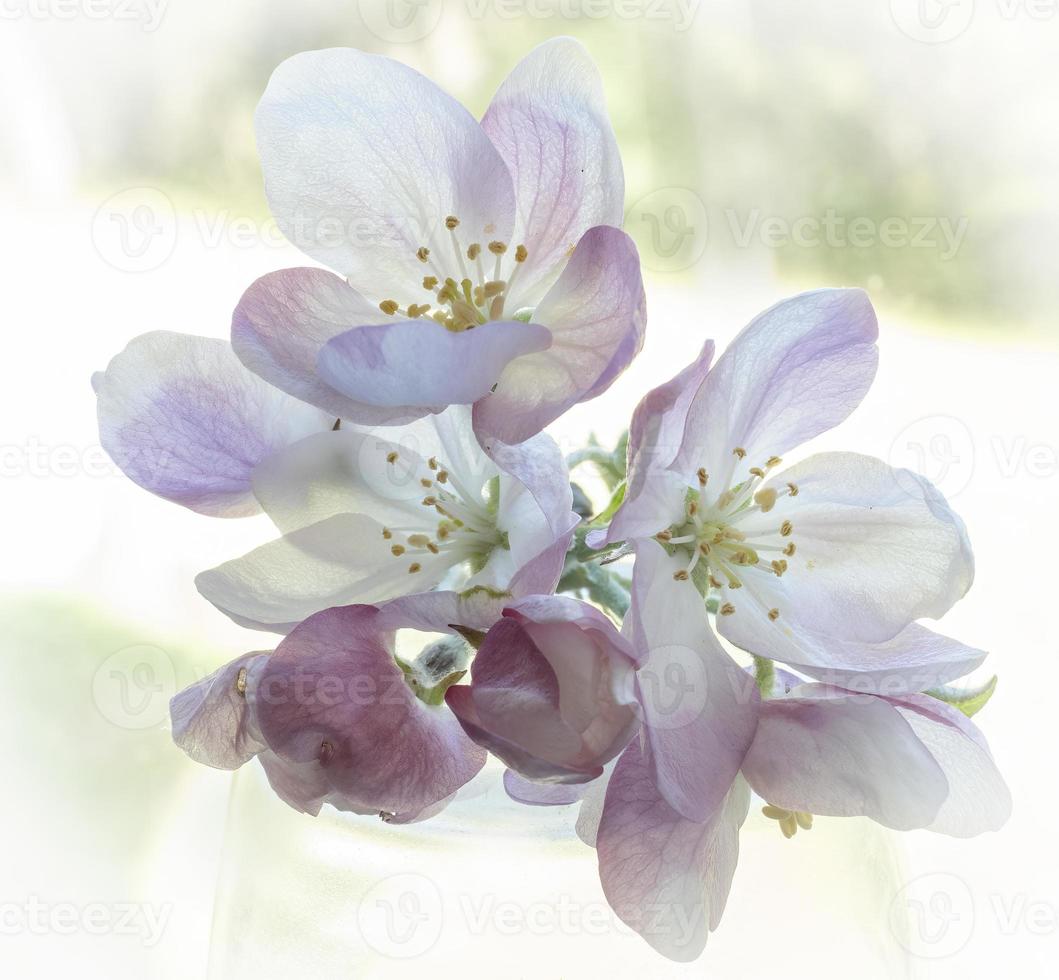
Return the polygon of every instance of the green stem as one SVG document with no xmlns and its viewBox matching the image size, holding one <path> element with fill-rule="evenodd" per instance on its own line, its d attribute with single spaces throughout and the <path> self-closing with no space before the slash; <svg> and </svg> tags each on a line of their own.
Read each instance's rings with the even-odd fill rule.
<svg viewBox="0 0 1059 980">
<path fill-rule="evenodd" d="M 756 682 L 760 693 L 763 699 L 769 698 L 773 691 L 775 676 L 775 670 L 773 662 L 766 658 L 753 656 L 754 669 Z"/>
</svg>

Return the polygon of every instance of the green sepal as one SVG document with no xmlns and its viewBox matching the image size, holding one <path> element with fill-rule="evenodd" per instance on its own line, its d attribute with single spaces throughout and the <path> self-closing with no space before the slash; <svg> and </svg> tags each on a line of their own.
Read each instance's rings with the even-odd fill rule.
<svg viewBox="0 0 1059 980">
<path fill-rule="evenodd" d="M 999 678 L 995 675 L 982 685 L 971 689 L 956 688 L 948 686 L 928 690 L 925 693 L 958 709 L 967 717 L 972 717 L 988 703 L 996 689 Z"/>
<path fill-rule="evenodd" d="M 459 634 L 476 652 L 480 649 L 486 637 L 486 633 L 482 631 L 456 624 L 449 624 L 450 628 Z"/>
</svg>

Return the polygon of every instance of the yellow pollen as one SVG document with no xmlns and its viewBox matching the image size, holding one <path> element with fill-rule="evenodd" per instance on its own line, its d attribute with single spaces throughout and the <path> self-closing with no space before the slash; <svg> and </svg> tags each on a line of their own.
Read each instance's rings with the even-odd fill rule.
<svg viewBox="0 0 1059 980">
<path fill-rule="evenodd" d="M 780 532 L 782 536 L 790 536 L 793 530 L 793 524 L 788 520 L 784 521 L 781 527 Z"/>
<path fill-rule="evenodd" d="M 436 471 L 440 465 L 435 457 L 431 457 L 428 461 L 428 465 L 431 470 Z"/>
<path fill-rule="evenodd" d="M 404 546 L 396 544 L 391 547 L 391 552 L 395 557 L 399 557 L 404 554 L 405 550 Z"/>
<path fill-rule="evenodd" d="M 426 546 L 429 551 L 433 554 L 437 555 L 440 551 L 439 547 L 433 542 L 428 542 Z"/>
<path fill-rule="evenodd" d="M 422 568 L 421 563 L 415 562 L 410 565 L 408 570 L 410 574 L 414 574 L 419 572 Z"/>
<path fill-rule="evenodd" d="M 770 469 L 780 465 L 782 462 L 781 458 L 777 456 L 771 456 L 766 463 L 766 467 Z"/>
<path fill-rule="evenodd" d="M 482 289 L 483 296 L 490 299 L 504 291 L 506 284 L 504 281 L 493 280 L 486 283 Z"/>
<path fill-rule="evenodd" d="M 428 489 L 433 486 L 433 482 L 429 479 L 425 478 L 421 478 L 420 482 L 423 487 Z"/>
<path fill-rule="evenodd" d="M 439 281 L 437 277 L 433 276 L 425 276 L 422 284 L 425 289 L 432 291 L 437 287 Z"/>
<path fill-rule="evenodd" d="M 450 215 L 451 216 L 446 217 L 445 222 L 446 227 L 450 230 L 452 230 L 459 226 L 460 223 L 458 218 Z"/>
<path fill-rule="evenodd" d="M 440 470 L 437 474 L 437 481 L 440 483 L 446 483 L 448 480 L 448 473 L 444 470 Z"/>
<path fill-rule="evenodd" d="M 516 262 L 521 263 L 525 262 L 528 257 L 528 250 L 524 244 L 521 244 L 516 247 L 515 258 Z"/>
<path fill-rule="evenodd" d="M 699 544 L 699 550 L 703 556 L 709 556 L 712 550 L 710 544 L 704 541 Z"/>
<path fill-rule="evenodd" d="M 382 535 L 385 540 L 388 540 L 392 539 L 392 532 L 387 528 L 383 528 Z"/>
<path fill-rule="evenodd" d="M 721 615 L 731 615 L 735 613 L 735 606 L 731 603 L 725 603 L 720 607 L 719 611 Z"/>
<path fill-rule="evenodd" d="M 677 581 L 687 581 L 689 577 L 688 572 L 684 570 L 680 570 L 673 574 L 673 579 Z"/>
<path fill-rule="evenodd" d="M 493 241 L 488 244 L 489 251 L 495 255 L 501 255 L 505 254 L 507 250 L 507 246 L 505 243 L 498 241 Z"/>
<path fill-rule="evenodd" d="M 765 471 L 758 467 L 752 467 L 749 471 L 751 475 L 755 476 L 762 479 L 765 477 Z"/>
<path fill-rule="evenodd" d="M 481 245 L 476 243 L 469 246 L 467 250 L 467 257 L 472 260 L 477 259 L 481 252 Z"/>
<path fill-rule="evenodd" d="M 438 526 L 437 537 L 443 541 L 449 536 L 450 532 L 448 525 L 443 522 Z"/>
<path fill-rule="evenodd" d="M 697 472 L 698 481 L 701 487 L 705 488 L 708 481 L 708 474 L 704 467 L 700 467 Z"/>
<path fill-rule="evenodd" d="M 761 511 L 767 513 L 774 507 L 777 497 L 777 493 L 774 488 L 768 487 L 759 491 L 755 494 L 754 499 Z"/>
<path fill-rule="evenodd" d="M 664 530 L 655 535 L 656 539 L 663 542 L 668 541 L 673 537 L 672 532 L 668 530 Z"/>
<path fill-rule="evenodd" d="M 799 489 L 797 485 L 789 482 L 787 485 L 790 497 L 797 496 L 799 492 Z"/>
<path fill-rule="evenodd" d="M 783 553 L 789 557 L 794 555 L 796 551 L 796 544 L 792 541 L 783 549 Z"/>
<path fill-rule="evenodd" d="M 425 247 L 420 247 L 416 253 L 417 257 L 420 261 L 424 263 L 428 260 L 430 253 L 429 248 Z"/>
<path fill-rule="evenodd" d="M 422 501 L 422 505 L 428 507 L 435 507 L 439 504 L 435 496 L 426 496 Z"/>
<path fill-rule="evenodd" d="M 740 447 L 736 447 L 733 451 L 733 454 L 741 460 L 745 458 L 747 454 L 746 450 Z"/>
<path fill-rule="evenodd" d="M 774 560 L 771 562 L 771 566 L 777 576 L 782 576 L 787 571 L 788 563 L 783 559 L 778 560 Z"/>
<path fill-rule="evenodd" d="M 388 315 L 392 315 L 397 312 L 399 308 L 399 304 L 392 300 L 386 300 L 378 304 L 381 310 Z"/>
<path fill-rule="evenodd" d="M 780 613 L 778 608 L 772 608 L 768 614 L 768 618 L 772 621 L 776 621 L 779 617 Z"/>
<path fill-rule="evenodd" d="M 416 533 L 409 536 L 408 539 L 409 544 L 414 547 L 423 548 L 428 546 L 430 542 L 428 535 Z"/>
<path fill-rule="evenodd" d="M 399 455 L 397 451 L 392 451 L 387 454 L 386 460 L 389 464 L 393 465 L 399 460 Z"/>
<path fill-rule="evenodd" d="M 711 573 L 708 577 L 709 584 L 714 588 L 720 589 L 722 586 L 721 582 L 714 576 Z"/>
<path fill-rule="evenodd" d="M 241 696 L 245 697 L 245 695 L 247 688 L 247 680 L 248 672 L 246 667 L 241 667 L 238 673 L 235 685 L 236 692 Z"/>
</svg>

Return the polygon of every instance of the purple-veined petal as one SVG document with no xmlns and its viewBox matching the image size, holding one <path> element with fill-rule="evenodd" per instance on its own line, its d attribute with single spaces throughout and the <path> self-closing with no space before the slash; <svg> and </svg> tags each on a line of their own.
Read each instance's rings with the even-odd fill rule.
<svg viewBox="0 0 1059 980">
<path fill-rule="evenodd" d="M 571 514 L 565 527 L 560 529 L 553 540 L 542 550 L 519 568 L 515 573 L 507 587 L 512 596 L 519 598 L 532 595 L 550 594 L 554 591 L 561 577 L 568 551 L 573 540 L 574 532 L 581 520 L 576 514 Z"/>
<path fill-rule="evenodd" d="M 782 808 L 829 816 L 866 816 L 892 829 L 905 830 L 927 827 L 934 821 L 949 792 L 946 776 L 930 752 L 898 710 L 884 699 L 848 693 L 808 684 L 793 691 L 789 697 L 763 702 L 756 736 L 744 762 L 743 772 L 753 789 L 768 802 Z"/>
<path fill-rule="evenodd" d="M 711 486 L 722 490 L 732 485 L 736 447 L 745 450 L 750 465 L 763 466 L 770 457 L 779 456 L 843 421 L 861 401 L 875 376 L 877 365 L 877 320 L 866 293 L 857 289 L 822 289 L 785 299 L 757 317 L 739 334 L 716 363 L 689 408 L 682 448 L 674 466 L 687 476 L 704 466 L 710 476 Z"/>
<path fill-rule="evenodd" d="M 675 581 L 672 575 L 686 564 L 668 555 L 659 544 L 647 540 L 638 545 L 633 577 L 632 603 L 623 627 L 640 661 L 637 682 L 642 709 L 646 757 L 663 797 L 681 814 L 693 820 L 707 820 L 721 804 L 754 737 L 760 698 L 753 682 L 722 649 L 709 624 L 703 599 L 690 581 Z"/>
<path fill-rule="evenodd" d="M 593 62 L 581 44 L 568 36 L 546 40 L 519 62 L 498 90 L 481 123 L 514 178 L 517 215 L 512 244 L 526 244 L 529 255 L 519 275 L 513 306 L 534 306 L 557 275 L 569 251 L 589 228 L 599 225 L 620 226 L 623 215 L 624 177 L 616 140 L 608 117 L 601 79 Z"/>
<path fill-rule="evenodd" d="M 545 783 L 534 782 L 526 779 L 513 770 L 508 769 L 504 771 L 503 781 L 505 790 L 510 797 L 518 802 L 533 806 L 556 806 L 569 805 L 580 801 L 591 783 L 567 784 Z"/>
<path fill-rule="evenodd" d="M 274 386 L 329 413 L 334 418 L 341 418 L 365 424 L 395 424 L 421 417 L 428 409 L 423 407 L 370 405 L 337 392 L 317 377 L 317 360 L 320 350 L 330 339 L 360 325 L 385 323 L 391 320 L 338 276 L 319 268 L 294 268 L 271 273 L 255 281 L 244 294 L 234 312 L 231 335 L 234 352 L 249 369 Z"/>
<path fill-rule="evenodd" d="M 638 932 L 656 950 L 672 960 L 688 962 L 697 958 L 704 948 L 709 932 L 718 928 L 738 862 L 739 830 L 748 812 L 750 795 L 745 781 L 737 774 L 715 812 L 705 822 L 689 821 L 673 810 L 657 790 L 650 767 L 637 742 L 633 741 L 623 754 L 610 780 L 596 840 L 601 882 L 608 902 L 623 921 Z"/>
<path fill-rule="evenodd" d="M 468 330 L 452 332 L 429 317 L 354 328 L 327 341 L 317 359 L 317 375 L 339 393 L 384 408 L 398 408 L 410 402 L 437 411 L 450 404 L 471 404 L 489 393 L 511 360 L 546 349 L 553 339 L 548 330 L 538 324 L 513 321 L 491 321 Z"/>
<path fill-rule="evenodd" d="M 253 688 L 268 658 L 267 652 L 246 653 L 171 698 L 170 707 L 173 741 L 194 761 L 216 768 L 232 770 L 239 768 L 265 748 L 248 702 L 247 692 Z"/>
<path fill-rule="evenodd" d="M 365 515 L 341 514 L 293 532 L 195 577 L 201 594 L 236 622 L 251 628 L 287 632 L 309 616 L 333 606 L 382 601 L 436 586 L 450 566 L 444 556 L 415 556 L 418 572 L 409 572 L 413 559 L 408 556 L 394 557 L 390 542 L 383 537 L 383 526 Z"/>
<path fill-rule="evenodd" d="M 428 706 L 414 696 L 389 650 L 386 634 L 378 629 L 378 611 L 372 607 L 351 606 L 323 611 L 304 622 L 280 643 L 259 679 L 256 709 L 262 735 L 272 751 L 288 762 L 300 765 L 318 763 L 331 790 L 355 808 L 398 814 L 420 811 L 450 796 L 483 767 L 486 754 L 467 739 L 456 720 L 443 706 Z"/>
<path fill-rule="evenodd" d="M 325 414 L 280 392 L 247 370 L 224 341 L 160 331 L 136 337 L 93 381 L 97 396 L 97 410 L 101 444 L 130 479 L 154 494 L 210 516 L 242 517 L 260 510 L 251 490 L 251 474 L 260 462 L 299 438 L 330 426 Z"/>
<path fill-rule="evenodd" d="M 781 548 L 792 542 L 797 546 L 781 579 L 751 568 L 742 578 L 747 590 L 724 595 L 736 606 L 737 614 L 723 618 L 722 633 L 739 645 L 770 657 L 769 638 L 804 628 L 839 639 L 877 643 L 891 640 L 918 618 L 940 618 L 970 587 L 975 569 L 964 524 L 929 481 L 906 470 L 895 470 L 878 459 L 851 453 L 827 453 L 814 456 L 776 476 L 778 485 L 789 481 L 798 487 L 798 495 L 780 497 L 771 511 L 753 513 L 737 524 L 753 547 Z M 752 590 L 760 593 L 759 608 L 769 604 L 780 611 L 772 630 L 755 631 L 748 616 L 739 620 L 739 607 L 754 605 Z"/>
<path fill-rule="evenodd" d="M 573 405 L 601 394 L 631 362 L 643 345 L 646 316 L 646 305 L 637 252 L 629 236 L 616 228 L 601 226 L 590 229 L 580 240 L 560 278 L 533 312 L 533 323 L 542 324 L 551 332 L 551 343 L 546 350 L 513 360 L 499 377 L 495 390 L 474 407 L 474 429 L 482 441 L 497 439 L 510 444 L 520 443 L 543 429 Z"/>
<path fill-rule="evenodd" d="M 255 125 L 269 205 L 282 231 L 298 248 L 346 277 L 378 301 L 391 298 L 403 305 L 421 298 L 424 270 L 459 279 L 459 267 L 445 218 L 459 217 L 462 245 L 498 239 L 509 242 L 514 218 L 514 190 L 508 169 L 477 121 L 463 107 L 421 74 L 391 59 L 350 49 L 329 49 L 296 54 L 276 68 L 256 112 Z M 421 246 L 431 249 L 431 264 L 425 267 L 415 254 Z"/>
<path fill-rule="evenodd" d="M 911 695 L 891 701 L 935 759 L 948 779 L 949 793 L 935 819 L 926 829 L 954 837 L 965 838 L 1000 829 L 1010 816 L 1012 807 L 1011 795 L 977 727 L 957 709 L 926 695 Z"/>
</svg>

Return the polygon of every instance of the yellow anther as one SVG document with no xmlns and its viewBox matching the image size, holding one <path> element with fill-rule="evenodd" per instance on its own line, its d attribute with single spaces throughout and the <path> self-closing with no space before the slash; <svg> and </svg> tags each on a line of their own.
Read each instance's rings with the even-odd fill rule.
<svg viewBox="0 0 1059 980">
<path fill-rule="evenodd" d="M 704 467 L 700 467 L 697 472 L 698 481 L 701 487 L 705 488 L 708 482 L 708 474 Z"/>
<path fill-rule="evenodd" d="M 768 459 L 766 463 L 766 467 L 770 469 L 780 465 L 782 463 L 782 459 L 780 457 L 773 455 Z"/>
<path fill-rule="evenodd" d="M 399 304 L 392 300 L 385 300 L 379 304 L 380 309 L 387 315 L 394 315 L 399 309 Z"/>
<path fill-rule="evenodd" d="M 767 487 L 755 493 L 754 500 L 762 512 L 768 513 L 774 506 L 777 498 L 777 493 L 775 489 L 771 487 Z"/>
<path fill-rule="evenodd" d="M 437 474 L 437 481 L 440 483 L 447 483 L 449 476 L 446 470 L 440 470 Z"/>
<path fill-rule="evenodd" d="M 398 544 L 396 544 L 391 547 L 391 552 L 395 557 L 399 557 L 405 553 L 405 547 Z"/>
<path fill-rule="evenodd" d="M 423 487 L 428 489 L 433 486 L 433 481 L 429 479 L 425 478 L 421 478 L 420 482 Z"/>
<path fill-rule="evenodd" d="M 735 613 L 735 606 L 731 603 L 725 603 L 720 607 L 719 611 L 721 615 L 731 615 Z"/>
<path fill-rule="evenodd" d="M 397 451 L 392 451 L 386 455 L 386 462 L 392 465 L 396 463 L 399 459 L 399 455 Z"/>
<path fill-rule="evenodd" d="M 796 544 L 792 541 L 783 549 L 783 553 L 789 557 L 794 555 L 796 551 Z"/>
<path fill-rule="evenodd" d="M 799 826 L 801 828 L 805 830 L 811 830 L 813 826 L 813 815 L 810 813 L 800 811 L 796 811 L 794 815 Z"/>
<path fill-rule="evenodd" d="M 422 568 L 421 564 L 417 562 L 414 562 L 410 565 L 408 570 L 410 574 L 414 574 L 419 572 Z"/>
<path fill-rule="evenodd" d="M 450 230 L 456 229 L 460 223 L 458 218 L 450 215 L 451 216 L 446 217 L 445 222 L 446 227 Z"/>
<path fill-rule="evenodd" d="M 422 501 L 422 505 L 428 507 L 435 507 L 439 504 L 435 496 L 426 496 Z"/>
<path fill-rule="evenodd" d="M 778 608 L 774 608 L 769 610 L 768 617 L 771 621 L 775 621 L 779 618 L 780 612 Z"/>
<path fill-rule="evenodd" d="M 382 535 L 385 540 L 390 540 L 393 536 L 392 532 L 387 528 L 383 528 Z"/>
<path fill-rule="evenodd" d="M 440 551 L 438 545 L 431 541 L 427 543 L 426 548 L 433 554 L 437 555 Z"/>
<path fill-rule="evenodd" d="M 722 587 L 722 583 L 714 576 L 711 573 L 708 577 L 709 584 L 714 588 L 719 589 Z"/>
<path fill-rule="evenodd" d="M 758 467 L 752 467 L 749 471 L 751 475 L 762 479 L 766 476 L 764 470 Z"/>
<path fill-rule="evenodd" d="M 501 255 L 505 254 L 507 250 L 507 246 L 505 243 L 498 241 L 491 241 L 488 246 L 489 251 L 495 255 Z"/>
<path fill-rule="evenodd" d="M 704 541 L 699 543 L 699 550 L 702 555 L 708 557 L 712 551 L 710 544 Z"/>
<path fill-rule="evenodd" d="M 798 495 L 799 489 L 797 485 L 792 482 L 787 483 L 789 495 L 793 497 Z"/>
<path fill-rule="evenodd" d="M 793 530 L 793 526 L 790 520 L 785 520 L 781 526 L 780 532 L 782 536 L 790 536 Z"/>
<path fill-rule="evenodd" d="M 426 276 L 423 280 L 422 284 L 425 289 L 432 291 L 437 287 L 439 281 L 436 276 Z"/>
<path fill-rule="evenodd" d="M 414 547 L 421 548 L 427 547 L 430 542 L 429 536 L 425 534 L 417 533 L 409 536 L 408 539 L 409 544 Z"/>
<path fill-rule="evenodd" d="M 430 253 L 430 249 L 424 246 L 419 248 L 416 253 L 417 257 L 421 262 L 426 263 L 429 257 Z"/>
<path fill-rule="evenodd" d="M 673 573 L 673 579 L 677 581 L 687 581 L 689 578 L 689 573 L 685 570 L 681 570 Z"/>
<path fill-rule="evenodd" d="M 733 454 L 741 460 L 745 458 L 747 454 L 746 450 L 740 447 L 736 447 L 733 451 Z"/>
<path fill-rule="evenodd" d="M 792 814 L 790 814 L 779 821 L 780 828 L 786 838 L 790 839 L 797 833 L 797 822 L 796 817 Z"/>
<path fill-rule="evenodd" d="M 443 541 L 451 534 L 449 525 L 444 522 L 439 524 L 437 531 L 437 537 Z"/>
<path fill-rule="evenodd" d="M 669 541 L 673 536 L 671 531 L 667 530 L 659 531 L 655 536 L 656 540 L 663 542 Z"/>
<path fill-rule="evenodd" d="M 238 695 L 244 697 L 247 689 L 247 683 L 248 671 L 246 667 L 242 667 L 238 672 L 235 685 L 235 689 Z"/>
<path fill-rule="evenodd" d="M 689 501 L 687 508 L 689 516 L 694 516 L 698 511 L 698 503 L 695 501 Z"/>
<path fill-rule="evenodd" d="M 437 471 L 439 467 L 438 461 L 435 457 L 431 457 L 428 461 L 428 467 L 433 471 Z"/>
<path fill-rule="evenodd" d="M 503 292 L 506 286 L 505 282 L 498 280 L 491 280 L 482 287 L 482 293 L 485 298 L 491 298 L 498 295 Z"/>
<path fill-rule="evenodd" d="M 481 244 L 475 243 L 469 246 L 467 250 L 467 257 L 472 260 L 476 259 L 481 254 Z"/>
<path fill-rule="evenodd" d="M 525 262 L 528 257 L 528 250 L 524 244 L 521 244 L 516 247 L 515 258 L 516 262 L 521 263 Z"/>
<path fill-rule="evenodd" d="M 787 571 L 788 563 L 783 559 L 778 560 L 773 560 L 771 563 L 771 567 L 777 576 L 782 576 Z"/>
</svg>

